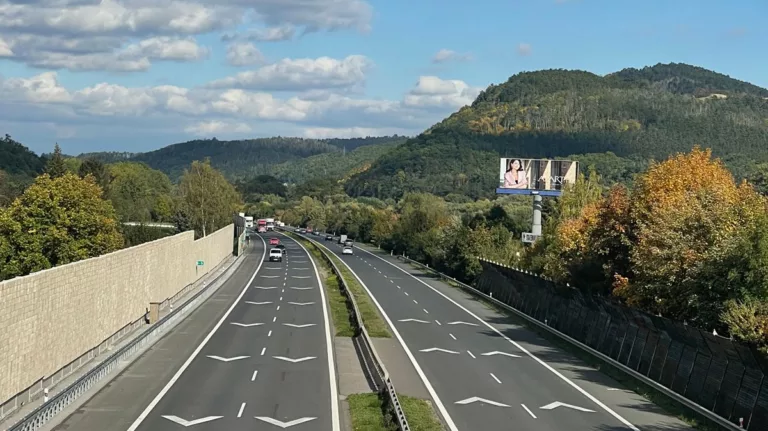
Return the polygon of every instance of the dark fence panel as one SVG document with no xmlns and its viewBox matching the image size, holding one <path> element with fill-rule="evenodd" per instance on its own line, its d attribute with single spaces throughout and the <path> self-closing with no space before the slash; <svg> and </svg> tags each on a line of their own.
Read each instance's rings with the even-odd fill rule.
<svg viewBox="0 0 768 431">
<path fill-rule="evenodd" d="M 539 276 L 481 260 L 484 269 L 476 284 L 478 289 L 606 355 L 730 421 L 751 431 L 768 430 L 768 379 L 764 376 L 768 370 L 768 363 L 762 355 L 743 345 L 662 317 L 652 316 L 599 297 L 586 296 L 574 288 L 560 286 Z"/>
</svg>

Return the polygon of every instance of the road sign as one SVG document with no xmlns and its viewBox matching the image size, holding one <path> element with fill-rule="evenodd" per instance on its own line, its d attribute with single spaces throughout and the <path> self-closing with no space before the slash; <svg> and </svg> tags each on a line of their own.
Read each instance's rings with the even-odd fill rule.
<svg viewBox="0 0 768 431">
<path fill-rule="evenodd" d="M 198 261 L 197 262 L 197 266 L 204 266 L 204 261 L 200 260 Z"/>
<path fill-rule="evenodd" d="M 532 243 L 536 241 L 537 239 L 541 237 L 541 235 L 536 235 L 532 233 L 529 233 L 526 232 L 522 233 L 522 242 L 527 243 Z"/>
</svg>

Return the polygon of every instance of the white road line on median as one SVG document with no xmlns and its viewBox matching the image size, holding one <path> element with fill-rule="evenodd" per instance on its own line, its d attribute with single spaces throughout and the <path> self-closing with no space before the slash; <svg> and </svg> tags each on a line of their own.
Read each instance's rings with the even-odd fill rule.
<svg viewBox="0 0 768 431">
<path fill-rule="evenodd" d="M 255 381 L 256 378 L 258 374 L 258 370 L 255 370 L 252 375 L 251 381 Z"/>
<path fill-rule="evenodd" d="M 310 256 L 309 251 L 298 241 L 292 239 L 306 254 L 313 267 L 321 297 L 326 340 L 326 349 L 330 386 L 332 431 L 341 431 L 340 420 L 336 369 L 334 359 L 334 347 L 327 302 L 325 292 L 319 272 L 314 260 Z M 281 232 L 284 236 L 289 237 Z"/>
<path fill-rule="evenodd" d="M 347 263 L 342 260 L 342 263 L 358 281 L 365 290 L 371 300 L 377 308 L 399 342 L 417 373 L 424 384 L 441 416 L 446 423 L 449 431 L 459 431 L 438 395 L 410 350 L 397 329 L 391 320 L 365 283 L 362 280 L 351 268 Z M 331 250 L 324 246 L 323 247 L 330 251 Z"/>
<path fill-rule="evenodd" d="M 240 407 L 237 417 L 239 418 L 242 417 L 243 412 L 245 408 L 246 404 L 247 403 L 243 402 Z"/>
<path fill-rule="evenodd" d="M 489 373 L 492 378 L 497 381 L 497 383 L 501 384 L 501 382 L 493 373 Z"/>
<path fill-rule="evenodd" d="M 596 404 L 605 411 L 612 416 L 634 431 L 641 431 L 638 428 L 588 392 L 569 379 L 561 373 L 526 349 L 521 345 L 508 337 L 496 328 L 454 300 L 438 290 L 438 289 L 415 276 L 399 266 L 379 256 L 364 249 L 359 249 L 369 254 L 399 270 L 430 289 L 464 311 L 519 349 L 548 370 Z"/>
<path fill-rule="evenodd" d="M 239 295 L 214 327 L 192 353 L 170 380 L 162 389 L 126 431 L 136 431 L 138 428 L 162 399 L 169 391 L 206 345 L 226 320 L 248 290 L 262 267 L 266 253 L 267 248 L 266 243 L 263 238 L 259 236 L 262 241 L 264 247 L 262 256 L 256 270 Z"/>
<path fill-rule="evenodd" d="M 467 352 L 469 355 L 470 356 L 474 359 L 476 359 L 475 355 L 474 354 L 473 355 L 471 351 L 467 351 Z"/>
<path fill-rule="evenodd" d="M 457 340 L 457 339 L 453 334 L 449 333 L 449 335 L 453 340 Z"/>
<path fill-rule="evenodd" d="M 528 407 L 523 404 L 520 405 L 535 419 L 538 418 L 535 415 Z"/>
</svg>

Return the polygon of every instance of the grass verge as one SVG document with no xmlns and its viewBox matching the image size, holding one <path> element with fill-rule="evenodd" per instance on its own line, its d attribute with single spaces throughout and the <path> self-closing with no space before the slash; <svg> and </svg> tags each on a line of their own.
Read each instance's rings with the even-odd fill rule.
<svg viewBox="0 0 768 431">
<path fill-rule="evenodd" d="M 351 325 L 350 318 L 346 303 L 346 299 L 341 292 L 341 286 L 340 281 L 320 252 L 313 245 L 307 248 L 313 256 L 315 261 L 319 266 L 319 271 L 324 282 L 324 287 L 328 297 L 328 302 L 334 327 L 335 335 L 341 337 L 354 337 L 354 331 Z M 294 239 L 299 239 L 290 235 Z"/>
<path fill-rule="evenodd" d="M 348 396 L 347 400 L 349 407 L 353 431 L 394 431 L 398 428 L 392 423 L 387 420 L 383 413 L 383 406 L 382 401 L 377 393 L 364 393 L 360 394 L 353 394 Z"/>
<path fill-rule="evenodd" d="M 561 338 L 545 330 L 502 307 L 482 297 L 470 293 L 473 299 L 478 301 L 488 308 L 509 318 L 511 322 L 524 327 L 533 332 L 557 348 L 570 354 L 606 375 L 627 389 L 636 393 L 662 409 L 669 414 L 679 419 L 694 429 L 704 431 L 721 431 L 725 428 L 652 387 L 626 373 L 622 370 Z M 455 288 L 462 289 L 458 284 L 448 280 L 444 282 Z M 413 264 L 409 265 L 416 269 L 423 269 Z M 435 274 L 429 273 L 434 278 L 438 278 Z"/>
<path fill-rule="evenodd" d="M 412 431 L 443 431 L 444 429 L 435 412 L 430 402 L 426 400 L 402 395 L 398 395 L 399 400 L 408 422 L 409 426 Z"/>
</svg>

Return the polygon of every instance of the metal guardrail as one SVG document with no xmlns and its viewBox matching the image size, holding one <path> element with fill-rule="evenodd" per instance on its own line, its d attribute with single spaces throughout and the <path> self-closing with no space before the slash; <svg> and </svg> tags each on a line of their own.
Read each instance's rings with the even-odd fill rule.
<svg viewBox="0 0 768 431">
<path fill-rule="evenodd" d="M 358 346 L 364 354 L 364 359 L 367 370 L 379 393 L 385 396 L 395 417 L 395 421 L 399 431 L 411 431 L 390 376 L 376 350 L 365 327 L 354 295 L 349 289 L 341 272 L 334 261 L 326 252 L 327 248 L 314 240 L 305 236 L 291 232 L 283 228 L 281 228 L 308 241 L 319 250 L 339 280 L 344 295 L 351 305 L 354 315 L 352 320 L 356 335 Z M 371 371 L 371 367 L 375 370 L 375 374 Z"/>
<path fill-rule="evenodd" d="M 397 259 L 414 265 L 425 271 L 435 274 L 440 278 L 456 285 L 474 295 L 478 296 L 514 313 L 527 321 L 585 351 L 671 398 L 683 405 L 726 429 L 734 430 L 747 429 L 752 430 L 765 429 L 749 418 L 746 422 L 742 419 L 738 425 L 667 387 L 596 349 L 551 326 L 554 322 L 546 318 L 542 321 L 528 314 L 524 310 L 531 312 L 531 307 L 526 304 L 519 309 L 499 299 L 501 297 L 498 290 L 495 298 L 492 290 L 487 294 L 479 289 L 469 285 L 405 256 L 397 255 Z M 554 314 L 566 319 L 575 317 L 581 321 L 585 320 L 581 314 L 580 310 L 573 314 L 566 310 L 565 314 L 561 311 Z M 627 333 L 622 337 L 618 332 L 611 334 L 603 334 L 602 340 L 612 337 L 614 339 L 620 339 L 623 346 Z M 636 343 L 632 342 L 633 347 L 626 355 L 622 355 L 620 347 L 617 357 L 631 358 Z M 548 305 L 539 301 L 535 306 L 534 314 L 545 315 L 542 313 L 535 313 Z M 516 269 L 480 258 L 484 262 L 511 270 Z M 760 395 L 760 381 L 756 392 L 755 405 Z M 709 383 L 706 378 L 702 378 L 700 385 L 705 385 Z M 570 331 L 576 337 L 584 331 Z M 658 347 L 654 349 L 654 357 L 662 358 L 657 353 Z M 511 302 L 512 294 L 506 294 L 506 300 Z M 495 289 L 500 289 L 499 283 L 494 282 Z M 644 351 L 645 341 L 642 346 L 637 347 Z M 592 327 L 597 327 L 600 322 L 596 322 Z M 690 382 L 691 372 L 686 379 Z M 708 368 L 712 366 L 710 358 Z M 534 274 L 526 273 L 531 276 L 536 277 Z M 669 354 L 669 349 L 667 349 L 665 355 Z M 521 299 L 517 304 L 523 304 Z M 733 409 L 734 402 L 729 410 Z M 745 378 L 742 373 L 741 379 Z"/>
<path fill-rule="evenodd" d="M 238 262 L 236 258 L 229 266 L 207 283 L 202 289 L 180 306 L 151 326 L 129 343 L 108 357 L 74 382 L 48 400 L 7 429 L 7 431 L 33 431 L 42 427 L 97 383 L 117 369 L 127 360 L 148 345 L 152 344 L 154 340 L 165 334 L 166 330 L 173 328 L 184 315 L 195 308 L 196 304 L 200 303 L 214 293 L 211 287 Z"/>
</svg>

